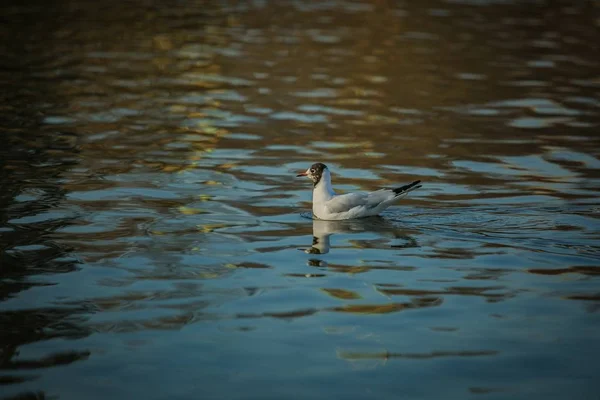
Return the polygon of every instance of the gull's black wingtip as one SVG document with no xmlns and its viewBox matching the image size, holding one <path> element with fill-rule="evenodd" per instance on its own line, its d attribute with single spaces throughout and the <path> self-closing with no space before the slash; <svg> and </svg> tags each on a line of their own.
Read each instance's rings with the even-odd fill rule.
<svg viewBox="0 0 600 400">
<path fill-rule="evenodd" d="M 420 182 L 421 184 L 421 180 L 418 180 L 406 185 L 404 185 L 404 186 L 392 189 L 394 193 L 398 196 L 404 194 L 421 187 Z"/>
</svg>

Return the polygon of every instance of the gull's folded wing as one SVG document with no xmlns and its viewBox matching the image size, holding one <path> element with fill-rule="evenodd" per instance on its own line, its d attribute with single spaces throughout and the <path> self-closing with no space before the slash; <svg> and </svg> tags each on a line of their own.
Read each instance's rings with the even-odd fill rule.
<svg viewBox="0 0 600 400">
<path fill-rule="evenodd" d="M 336 213 L 347 212 L 357 207 L 363 207 L 366 209 L 374 208 L 380 205 L 381 203 L 392 200 L 397 196 L 392 190 L 383 189 L 373 192 L 364 192 L 352 193 L 336 196 L 325 204 L 327 210 L 331 213 Z"/>
</svg>

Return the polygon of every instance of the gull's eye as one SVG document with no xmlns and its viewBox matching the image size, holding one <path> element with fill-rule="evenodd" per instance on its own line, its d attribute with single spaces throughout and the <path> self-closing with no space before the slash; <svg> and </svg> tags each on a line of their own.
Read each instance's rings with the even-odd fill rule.
<svg viewBox="0 0 600 400">
<path fill-rule="evenodd" d="M 313 168 L 311 169 L 310 170 L 311 173 L 315 173 L 315 169 Z"/>
</svg>

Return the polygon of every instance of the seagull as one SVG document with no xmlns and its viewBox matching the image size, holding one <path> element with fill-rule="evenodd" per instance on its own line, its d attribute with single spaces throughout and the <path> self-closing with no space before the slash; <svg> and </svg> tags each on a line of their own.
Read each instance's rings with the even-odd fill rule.
<svg viewBox="0 0 600 400">
<path fill-rule="evenodd" d="M 319 219 L 326 220 L 343 220 L 361 218 L 378 215 L 379 213 L 410 192 L 421 187 L 420 180 L 415 181 L 409 184 L 397 188 L 389 189 L 386 188 L 371 192 L 360 192 L 337 195 L 333 190 L 331 182 L 331 176 L 328 167 L 322 163 L 315 163 L 304 172 L 297 175 L 297 177 L 305 176 L 312 180 L 314 186 L 312 200 L 313 200 L 312 211 L 314 216 Z"/>
</svg>

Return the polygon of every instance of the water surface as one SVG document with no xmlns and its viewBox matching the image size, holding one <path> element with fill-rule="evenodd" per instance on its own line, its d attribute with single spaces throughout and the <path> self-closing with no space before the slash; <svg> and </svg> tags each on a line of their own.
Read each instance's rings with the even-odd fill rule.
<svg viewBox="0 0 600 400">
<path fill-rule="evenodd" d="M 600 375 L 600 222 L 600 66 L 597 58 L 600 9 L 597 2 L 491 1 L 427 1 L 135 2 L 39 1 L 3 5 L 0 29 L 0 113 L 3 144 L 0 149 L 0 392 L 2 398 L 119 399 L 395 399 L 400 398 L 597 399 Z M 314 221 L 305 217 L 310 208 L 311 183 L 293 176 L 317 160 L 328 164 L 339 192 L 376 189 L 421 179 L 425 186 L 379 217 L 356 221 Z"/>
</svg>

